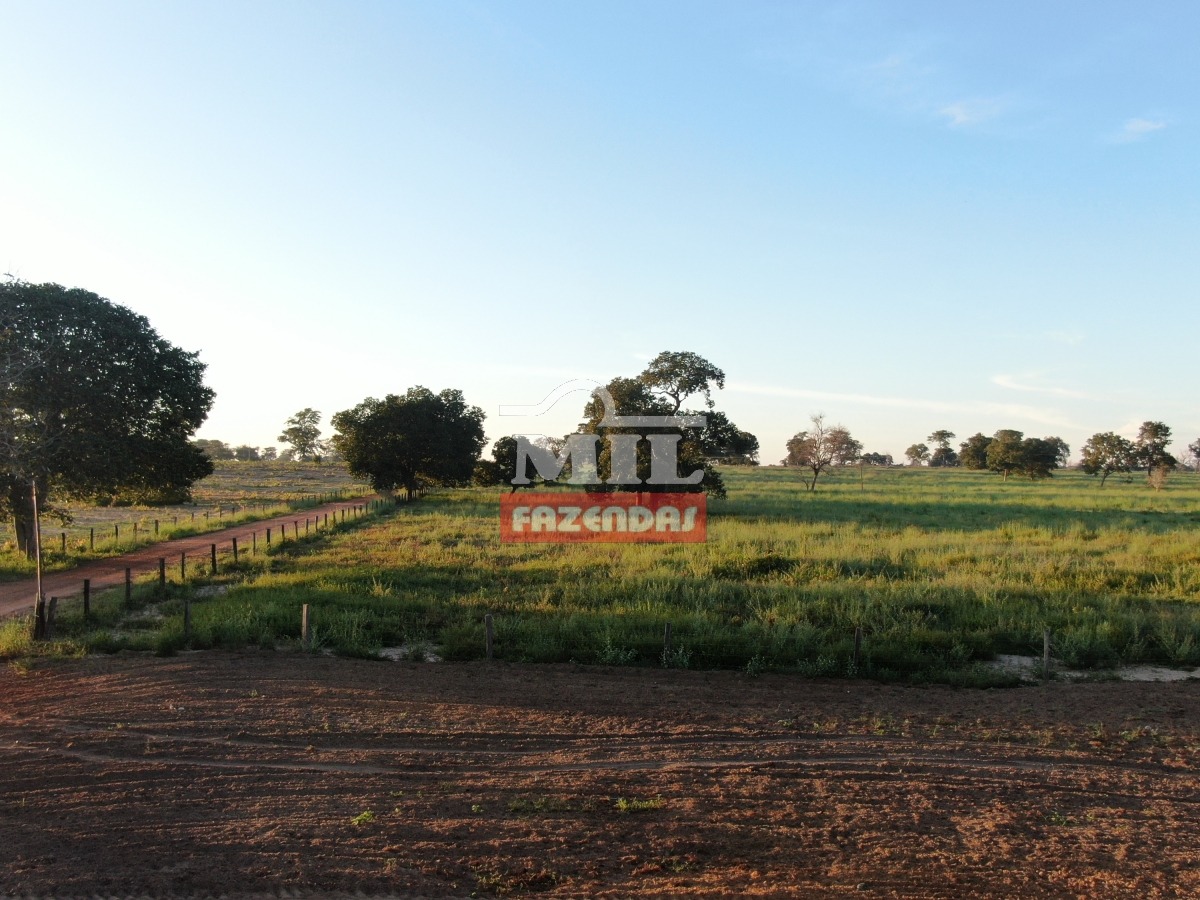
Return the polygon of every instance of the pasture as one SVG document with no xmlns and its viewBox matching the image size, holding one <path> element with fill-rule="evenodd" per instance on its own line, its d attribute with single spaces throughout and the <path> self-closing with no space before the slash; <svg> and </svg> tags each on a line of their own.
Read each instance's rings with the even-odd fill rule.
<svg viewBox="0 0 1200 900">
<path fill-rule="evenodd" d="M 1200 664 L 1200 477 L 1178 473 L 1158 492 L 1143 480 L 1099 482 L 1074 471 L 1037 483 L 970 471 L 915 469 L 845 469 L 807 494 L 794 470 L 725 468 L 729 500 L 710 502 L 709 541 L 700 545 L 500 545 L 497 490 L 468 489 L 445 492 L 226 566 L 221 575 L 170 587 L 165 598 L 150 584 L 136 593 L 132 610 L 118 597 L 102 598 L 88 624 L 69 606 L 62 619 L 63 646 L 83 651 L 299 646 L 301 604 L 311 608 L 315 649 L 372 658 L 384 650 L 460 660 L 481 658 L 485 653 L 484 615 L 492 614 L 499 660 L 738 670 L 976 685 L 1010 684 L 1014 679 L 981 664 L 1001 653 L 1041 654 L 1043 629 L 1051 630 L 1054 655 L 1069 667 L 1104 670 L 1118 664 L 1148 662 L 1187 667 Z M 183 597 L 190 598 L 190 632 L 183 631 Z M 861 655 L 854 666 L 854 630 L 862 629 Z M 671 647 L 664 647 L 665 624 L 673 626 Z"/>
<path fill-rule="evenodd" d="M 110 556 L 157 541 L 194 535 L 312 505 L 327 497 L 353 497 L 370 493 L 370 487 L 350 477 L 345 468 L 337 465 L 276 461 L 242 462 L 217 460 L 213 474 L 195 484 L 192 503 L 160 506 L 108 506 L 58 501 L 52 497 L 49 510 L 42 517 L 43 564 L 47 571 L 61 571 L 86 560 Z M 10 522 L 5 522 L 0 533 L 0 582 L 33 576 L 34 564 L 16 551 Z"/>
</svg>

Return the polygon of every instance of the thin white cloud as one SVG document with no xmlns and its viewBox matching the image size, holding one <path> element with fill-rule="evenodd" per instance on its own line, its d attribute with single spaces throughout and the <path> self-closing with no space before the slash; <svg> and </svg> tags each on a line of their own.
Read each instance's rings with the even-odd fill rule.
<svg viewBox="0 0 1200 900">
<path fill-rule="evenodd" d="M 1082 392 L 1069 389 L 1021 382 L 1015 376 L 1004 374 L 998 374 L 991 378 L 992 383 L 1007 389 L 1025 392 L 1036 393 L 1052 396 L 1079 399 L 1087 399 L 1088 395 Z"/>
<path fill-rule="evenodd" d="M 1057 427 L 1073 429 L 1079 427 L 1058 411 L 1023 404 L 950 402 L 917 398 L 895 397 L 818 391 L 738 382 L 727 384 L 727 392 L 835 402 L 846 404 L 930 411 L 942 413 L 963 413 L 975 415 L 985 413 L 998 419 L 1023 419 Z"/>
<path fill-rule="evenodd" d="M 1085 340 L 1085 336 L 1082 332 L 1076 331 L 1048 331 L 1042 333 L 1042 337 L 1048 340 L 1073 346 L 1080 344 Z"/>
<path fill-rule="evenodd" d="M 1129 143 L 1141 141 L 1150 135 L 1166 128 L 1168 124 L 1166 120 L 1135 117 L 1126 121 L 1121 129 L 1111 140 L 1116 143 Z"/>
<path fill-rule="evenodd" d="M 975 98 L 977 99 L 961 100 L 943 106 L 938 110 L 939 114 L 947 119 L 949 125 L 955 128 L 968 127 L 995 119 L 1003 112 L 1004 104 L 999 98 Z"/>
</svg>

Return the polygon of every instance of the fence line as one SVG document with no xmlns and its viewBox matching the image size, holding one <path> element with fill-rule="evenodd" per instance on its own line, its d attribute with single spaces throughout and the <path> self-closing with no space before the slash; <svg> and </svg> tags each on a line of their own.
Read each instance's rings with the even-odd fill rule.
<svg viewBox="0 0 1200 900">
<path fill-rule="evenodd" d="M 77 597 L 82 597 L 85 622 L 91 614 L 92 578 L 80 579 L 79 591 L 65 593 L 60 591 L 51 597 L 40 597 L 35 600 L 33 633 L 34 639 L 50 639 L 54 633 L 54 619 L 60 601 Z M 181 551 L 179 562 L 180 584 L 187 582 L 189 562 L 199 569 L 197 573 L 211 578 L 221 571 L 221 558 L 238 563 L 237 537 L 230 537 L 227 550 L 222 550 L 219 543 L 211 543 L 207 552 L 189 554 Z M 131 604 L 135 575 L 156 575 L 157 587 L 165 600 L 167 589 L 171 583 L 167 577 L 167 557 L 160 557 L 152 566 L 135 572 L 131 566 L 124 567 L 124 600 L 126 607 Z M 347 522 L 347 513 L 353 523 L 384 507 L 388 501 L 368 498 L 362 503 L 343 508 L 340 522 L 335 512 L 332 528 L 336 529 Z M 305 535 L 309 535 L 309 522 L 313 527 L 313 536 L 331 530 L 326 513 L 323 525 L 319 515 L 314 514 L 311 518 L 305 518 Z M 288 543 L 300 541 L 299 519 L 293 521 L 293 535 L 288 538 L 286 522 L 281 530 L 278 545 L 281 549 Z M 257 529 L 252 529 L 251 555 L 257 555 Z M 267 535 L 266 552 L 270 550 L 270 528 L 266 528 Z M 121 585 L 115 585 L 107 590 L 119 589 Z M 398 497 L 391 505 L 399 505 Z"/>
<path fill-rule="evenodd" d="M 42 551 L 56 551 L 64 557 L 94 553 L 99 549 L 108 551 L 133 548 L 141 543 L 152 543 L 170 534 L 182 524 L 185 528 L 196 524 L 198 515 L 211 526 L 215 521 L 218 527 L 207 527 L 198 533 L 223 528 L 224 516 L 228 514 L 232 520 L 247 512 L 260 514 L 260 518 L 268 518 L 312 504 L 316 505 L 350 499 L 348 490 L 341 490 L 316 493 L 308 497 L 278 501 L 259 501 L 237 504 L 221 504 L 205 509 L 196 509 L 154 517 L 151 512 L 136 519 L 89 526 L 68 526 L 64 528 L 40 528 Z M 4 523 L 9 540 L 15 540 L 15 535 L 10 524 Z M 130 540 L 122 540 L 128 535 Z"/>
</svg>

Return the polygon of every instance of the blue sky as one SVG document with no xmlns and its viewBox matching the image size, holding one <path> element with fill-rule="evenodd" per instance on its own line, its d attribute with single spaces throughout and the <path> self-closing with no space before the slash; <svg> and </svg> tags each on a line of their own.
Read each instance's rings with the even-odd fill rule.
<svg viewBox="0 0 1200 900">
<path fill-rule="evenodd" d="M 200 436 L 272 445 L 287 416 L 308 405 L 330 413 L 414 385 L 459 388 L 488 414 L 488 434 L 572 431 L 585 397 L 577 393 L 540 418 L 499 416 L 500 405 L 536 403 L 566 381 L 636 374 L 660 350 L 698 351 L 728 373 L 718 406 L 761 439 L 763 462 L 774 462 L 815 411 L 846 425 L 868 450 L 896 454 L 941 427 L 965 436 L 1007 428 L 1063 437 L 1076 451 L 1094 431 L 1133 433 L 1145 418 L 1168 422 L 1179 450 L 1200 436 L 1196 351 L 1200 257 L 1200 66 L 1194 60 L 1200 5 L 1180 3 L 637 3 L 72 3 L 0 1 L 0 272 L 87 288 L 144 314 L 169 341 L 201 353 L 218 400 Z"/>
</svg>

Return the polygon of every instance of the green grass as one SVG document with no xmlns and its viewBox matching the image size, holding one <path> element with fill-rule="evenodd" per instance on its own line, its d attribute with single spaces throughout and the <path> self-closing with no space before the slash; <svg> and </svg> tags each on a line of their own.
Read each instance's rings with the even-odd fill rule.
<svg viewBox="0 0 1200 900">
<path fill-rule="evenodd" d="M 1098 668 L 1125 661 L 1200 666 L 1200 476 L 1177 475 L 1163 491 L 1111 479 L 1106 487 L 1073 471 L 1038 484 L 974 472 L 895 469 L 841 472 L 808 495 L 792 470 L 724 470 L 730 499 L 710 504 L 709 542 L 701 545 L 501 545 L 498 539 L 498 492 L 479 490 L 454 491 L 243 563 L 228 594 L 194 603 L 192 646 L 269 646 L 299 642 L 300 604 L 310 604 L 317 647 L 368 658 L 384 646 L 431 644 L 447 659 L 475 659 L 484 656 L 484 614 L 494 614 L 497 658 L 510 660 L 776 671 L 985 685 L 1006 681 L 978 664 L 998 653 L 1041 654 L 1043 628 L 1051 628 L 1057 654 L 1073 665 Z M 136 640 L 138 648 L 165 651 L 182 642 L 179 612 L 169 600 L 160 606 L 165 618 Z M 113 643 L 94 629 L 77 639 L 99 650 Z M 858 667 L 852 666 L 855 627 L 865 635 Z M 663 627 L 673 625 L 672 652 L 663 653 Z"/>
<path fill-rule="evenodd" d="M 369 486 L 351 478 L 343 465 L 272 461 L 252 462 L 216 461 L 214 474 L 196 483 L 193 492 L 193 503 L 152 507 L 108 506 L 51 502 L 67 516 L 66 522 L 51 514 L 42 518 L 43 567 L 48 572 L 66 570 L 86 560 L 107 557 L 162 540 L 185 537 L 274 516 L 292 510 L 313 506 L 327 499 L 362 496 L 372 492 Z M 0 582 L 34 576 L 34 564 L 16 551 L 9 522 L 0 533 Z"/>
</svg>

